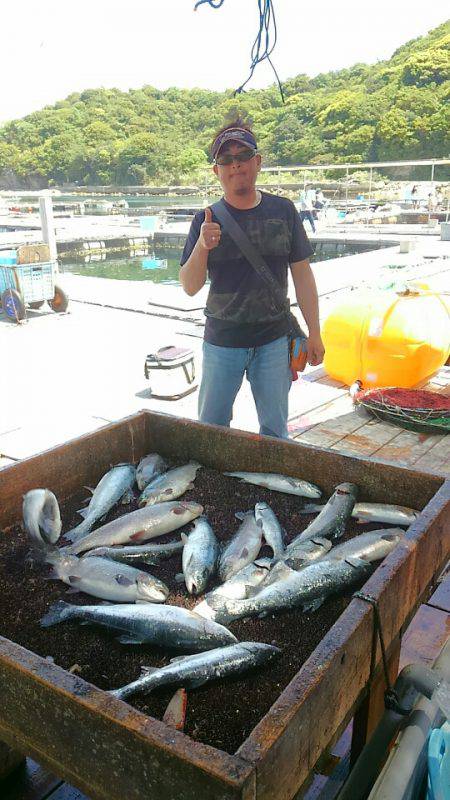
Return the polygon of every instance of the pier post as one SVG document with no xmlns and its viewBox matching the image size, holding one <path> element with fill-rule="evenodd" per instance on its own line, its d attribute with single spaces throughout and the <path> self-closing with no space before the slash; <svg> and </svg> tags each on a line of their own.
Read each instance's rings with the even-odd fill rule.
<svg viewBox="0 0 450 800">
<path fill-rule="evenodd" d="M 40 217 L 41 221 L 42 233 L 44 241 L 49 247 L 51 260 L 56 262 L 57 256 L 57 247 L 53 213 L 52 200 L 51 195 L 44 195 L 39 198 Z"/>
</svg>

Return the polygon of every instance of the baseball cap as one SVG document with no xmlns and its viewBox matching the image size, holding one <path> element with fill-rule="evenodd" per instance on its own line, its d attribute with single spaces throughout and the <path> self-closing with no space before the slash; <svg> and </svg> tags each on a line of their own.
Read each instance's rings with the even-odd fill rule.
<svg viewBox="0 0 450 800">
<path fill-rule="evenodd" d="M 257 144 L 253 133 L 243 128 L 229 128 L 218 135 L 214 141 L 211 149 L 212 157 L 215 159 L 224 144 L 233 141 L 240 143 L 252 148 L 257 149 Z"/>
</svg>

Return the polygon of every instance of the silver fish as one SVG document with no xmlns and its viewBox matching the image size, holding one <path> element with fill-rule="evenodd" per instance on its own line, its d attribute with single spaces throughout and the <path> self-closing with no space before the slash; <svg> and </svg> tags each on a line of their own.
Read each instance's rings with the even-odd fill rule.
<svg viewBox="0 0 450 800">
<path fill-rule="evenodd" d="M 32 540 L 33 548 L 39 550 L 45 549 L 48 544 L 54 544 L 59 538 L 62 526 L 58 502 L 53 492 L 47 489 L 35 489 L 25 493 L 23 501 L 23 517 L 24 529 Z"/>
<path fill-rule="evenodd" d="M 223 582 L 227 581 L 234 575 L 257 558 L 261 546 L 262 538 L 262 533 L 261 528 L 257 526 L 253 511 L 235 515 L 243 520 L 238 530 L 222 551 L 219 558 L 218 571 L 220 578 Z"/>
<path fill-rule="evenodd" d="M 79 620 L 83 623 L 91 623 L 104 626 L 116 632 L 121 643 L 128 644 L 151 643 L 158 646 L 198 652 L 237 642 L 236 638 L 227 628 L 210 620 L 206 620 L 197 614 L 180 607 L 147 603 L 139 604 L 95 605 L 72 605 L 58 600 L 41 620 L 41 627 L 48 627 L 69 620 Z"/>
<path fill-rule="evenodd" d="M 125 504 L 133 499 L 132 488 L 135 481 L 136 469 L 132 464 L 121 464 L 114 467 L 102 477 L 94 491 L 88 507 L 80 512 L 84 518 L 83 522 L 63 535 L 70 541 L 75 541 L 88 533 L 97 522 L 104 518 L 111 509 L 121 501 Z"/>
<path fill-rule="evenodd" d="M 256 523 L 261 529 L 266 543 L 272 549 L 273 553 L 274 559 L 279 559 L 283 557 L 284 550 L 283 533 L 281 526 L 275 514 L 267 503 L 263 502 L 258 502 L 255 506 L 255 517 Z"/>
<path fill-rule="evenodd" d="M 133 567 L 123 564 L 119 565 L 108 559 L 95 557 L 91 558 L 79 558 L 74 555 L 65 555 L 59 550 L 48 553 L 45 560 L 52 565 L 52 578 L 58 579 L 69 585 L 72 591 L 83 592 L 98 598 L 120 603 L 146 602 L 163 603 L 169 595 L 169 588 L 161 581 L 149 574 Z"/>
<path fill-rule="evenodd" d="M 305 530 L 296 537 L 288 546 L 292 548 L 296 544 L 315 537 L 328 538 L 339 538 L 344 533 L 346 525 L 350 517 L 356 500 L 357 492 L 357 488 L 354 484 L 348 483 L 343 483 L 337 486 L 333 494 L 321 511 L 315 520 L 312 521 Z"/>
<path fill-rule="evenodd" d="M 237 599 L 244 599 L 248 597 L 250 592 L 257 586 L 261 584 L 269 572 L 272 562 L 270 558 L 263 558 L 251 563 L 234 575 L 227 581 L 206 594 L 203 600 L 194 607 L 195 612 L 205 617 L 211 616 L 211 608 L 209 605 L 210 598 L 219 595 L 230 598 Z"/>
<path fill-rule="evenodd" d="M 151 453 L 145 457 L 140 461 L 136 471 L 136 482 L 139 490 L 143 491 L 148 484 L 157 477 L 167 471 L 168 466 L 164 459 L 159 454 Z"/>
<path fill-rule="evenodd" d="M 188 489 L 193 488 L 193 484 L 198 470 L 201 466 L 198 462 L 192 461 L 187 464 L 168 471 L 152 480 L 146 487 L 140 496 L 139 501 L 140 506 L 164 502 L 173 500 L 184 494 Z"/>
<path fill-rule="evenodd" d="M 274 611 L 294 608 L 302 606 L 304 611 L 317 609 L 329 595 L 340 591 L 344 591 L 370 574 L 375 565 L 360 559 L 341 560 L 316 562 L 298 571 L 290 570 L 285 564 L 282 578 L 261 589 L 246 600 L 235 600 L 218 596 L 212 598 L 211 603 L 214 613 L 210 618 L 225 624 L 241 618 L 267 614 Z"/>
<path fill-rule="evenodd" d="M 199 517 L 194 524 L 194 528 L 188 537 L 183 533 L 184 547 L 182 557 L 182 568 L 186 586 L 189 593 L 196 595 L 203 593 L 211 577 L 215 571 L 219 552 L 219 544 L 210 525 L 205 517 Z"/>
<path fill-rule="evenodd" d="M 332 543 L 329 539 L 325 539 L 318 537 L 304 541 L 296 542 L 295 540 L 290 544 L 286 548 L 283 558 L 292 568 L 297 569 L 307 566 L 311 563 L 326 556 L 332 547 Z"/>
<path fill-rule="evenodd" d="M 118 689 L 111 691 L 112 695 L 120 699 L 124 699 L 136 693 L 148 693 L 160 686 L 196 688 L 212 680 L 221 679 L 231 675 L 238 675 L 253 668 L 259 667 L 268 663 L 281 653 L 281 649 L 267 644 L 254 642 L 244 642 L 224 647 L 217 648 L 204 653 L 179 657 L 174 659 L 166 666 L 158 668 L 151 668 L 143 667 L 141 677 L 129 684 Z"/>
<path fill-rule="evenodd" d="M 344 543 L 332 548 L 329 552 L 322 557 L 320 561 L 329 560 L 344 559 L 350 557 L 360 558 L 370 562 L 380 560 L 390 553 L 399 542 L 403 539 L 405 535 L 403 529 L 393 528 L 388 529 L 381 529 L 358 535 Z"/>
<path fill-rule="evenodd" d="M 314 499 L 321 497 L 322 492 L 317 486 L 301 479 L 278 474 L 268 473 L 236 472 L 225 472 L 224 474 L 228 476 L 239 478 L 244 482 L 257 485 L 275 491 L 299 496 L 303 496 Z"/>
<path fill-rule="evenodd" d="M 83 558 L 92 557 L 100 557 L 127 564 L 141 563 L 151 565 L 158 565 L 161 561 L 181 552 L 184 546 L 182 539 L 162 544 L 146 544 L 134 546 L 100 547 L 96 548 L 85 553 Z"/>
<path fill-rule="evenodd" d="M 65 552 L 75 554 L 98 547 L 143 542 L 170 532 L 188 523 L 203 513 L 203 507 L 196 502 L 179 501 L 155 505 L 136 510 L 112 521 L 94 531 L 87 536 L 77 541 L 71 546 L 64 548 Z"/>
<path fill-rule="evenodd" d="M 411 508 L 392 504 L 361 502 L 355 504 L 351 516 L 356 519 L 360 523 L 368 523 L 377 522 L 399 526 L 407 527 L 412 524 L 421 512 Z M 319 512 L 323 510 L 324 506 L 319 504 L 308 504 L 304 505 L 300 512 L 302 514 L 309 514 Z"/>
</svg>

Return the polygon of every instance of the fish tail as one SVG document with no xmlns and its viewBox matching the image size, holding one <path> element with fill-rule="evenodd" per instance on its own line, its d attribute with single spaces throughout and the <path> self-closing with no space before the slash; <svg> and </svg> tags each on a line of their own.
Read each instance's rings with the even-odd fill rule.
<svg viewBox="0 0 450 800">
<path fill-rule="evenodd" d="M 60 600 L 50 607 L 47 613 L 42 618 L 40 623 L 42 627 L 50 627 L 63 621 L 71 616 L 72 606 L 64 601 Z"/>
<path fill-rule="evenodd" d="M 85 520 L 77 526 L 67 532 L 63 534 L 64 538 L 72 542 L 76 542 L 90 532 L 90 523 L 86 520 Z"/>
</svg>

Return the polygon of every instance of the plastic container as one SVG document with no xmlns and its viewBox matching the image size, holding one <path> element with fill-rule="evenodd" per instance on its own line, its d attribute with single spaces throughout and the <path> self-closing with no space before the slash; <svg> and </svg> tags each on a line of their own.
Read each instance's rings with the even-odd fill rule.
<svg viewBox="0 0 450 800">
<path fill-rule="evenodd" d="M 427 800 L 450 800 L 450 722 L 446 722 L 439 728 L 433 729 L 430 734 L 428 748 L 428 775 Z"/>
<path fill-rule="evenodd" d="M 4 250 L 0 252 L 0 265 L 4 266 L 15 265 L 17 262 L 17 250 Z"/>
<path fill-rule="evenodd" d="M 9 267 L 0 264 L 0 293 L 9 288 L 18 290 L 22 297 L 22 300 L 26 303 L 36 302 L 53 298 L 54 294 L 54 280 L 55 264 L 53 262 L 45 264 L 16 265 Z"/>
<path fill-rule="evenodd" d="M 324 368 L 330 376 L 349 385 L 359 380 L 364 388 L 391 386 L 408 388 L 416 385 L 444 365 L 450 353 L 450 310 L 444 299 L 434 292 L 421 290 L 408 294 L 399 294 L 392 290 L 355 291 L 335 307 L 323 325 L 323 339 L 325 347 Z"/>
</svg>

